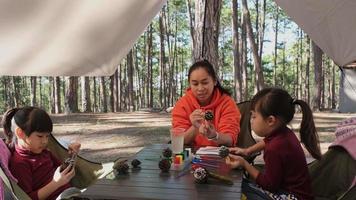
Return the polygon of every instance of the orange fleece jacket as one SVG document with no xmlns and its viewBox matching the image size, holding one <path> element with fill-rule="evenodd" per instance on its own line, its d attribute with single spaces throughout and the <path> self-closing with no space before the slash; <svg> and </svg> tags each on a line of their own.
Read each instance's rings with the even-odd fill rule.
<svg viewBox="0 0 356 200">
<path fill-rule="evenodd" d="M 221 94 L 219 89 L 215 88 L 213 93 L 213 97 L 210 104 L 206 106 L 201 106 L 189 87 L 186 91 L 185 95 L 178 100 L 172 112 L 172 127 L 174 128 L 179 127 L 187 129 L 191 127 L 192 124 L 189 117 L 192 112 L 197 109 L 207 110 L 211 110 L 214 114 L 213 124 L 217 131 L 221 134 L 227 134 L 231 136 L 233 145 L 235 145 L 237 141 L 237 137 L 240 131 L 240 112 L 236 104 L 232 98 L 226 94 Z M 198 133 L 195 138 L 193 146 L 199 147 L 202 146 L 219 146 L 215 141 L 209 140 L 204 136 L 202 134 Z"/>
</svg>

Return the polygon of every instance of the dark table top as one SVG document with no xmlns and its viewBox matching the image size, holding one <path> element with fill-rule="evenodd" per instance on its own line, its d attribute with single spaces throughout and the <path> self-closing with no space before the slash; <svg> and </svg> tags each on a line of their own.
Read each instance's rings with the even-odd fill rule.
<svg viewBox="0 0 356 200">
<path fill-rule="evenodd" d="M 142 162 L 140 170 L 131 169 L 131 165 L 130 167 L 129 174 L 116 177 L 112 174 L 109 174 L 106 178 L 98 180 L 95 184 L 87 188 L 87 190 L 83 192 L 81 196 L 90 199 L 161 199 L 159 200 L 168 199 L 172 200 L 175 199 L 230 199 L 237 200 L 241 198 L 241 189 L 242 173 L 238 170 L 231 170 L 225 173 L 233 180 L 234 185 L 229 185 L 215 179 L 209 179 L 208 183 L 204 184 L 196 184 L 193 175 L 188 171 L 181 176 L 177 177 L 182 171 L 171 171 L 167 173 L 162 173 L 158 166 L 159 159 L 163 149 L 169 145 L 167 144 L 154 144 L 144 148 L 131 159 L 137 158 Z"/>
</svg>

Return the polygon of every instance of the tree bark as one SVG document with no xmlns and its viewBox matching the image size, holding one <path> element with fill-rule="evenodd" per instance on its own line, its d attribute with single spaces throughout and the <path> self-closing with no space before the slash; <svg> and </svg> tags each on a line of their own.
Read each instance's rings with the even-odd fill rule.
<svg viewBox="0 0 356 200">
<path fill-rule="evenodd" d="M 263 72 L 260 59 L 258 53 L 257 45 L 256 44 L 254 40 L 254 36 L 251 23 L 249 10 L 248 9 L 247 2 L 246 0 L 242 0 L 242 5 L 244 17 L 246 18 L 246 26 L 247 34 L 253 54 L 256 79 L 256 87 L 257 91 L 259 91 L 264 88 L 264 79 Z"/>
<path fill-rule="evenodd" d="M 201 59 L 206 59 L 214 66 L 217 73 L 218 73 L 219 69 L 218 41 L 219 37 L 219 29 L 221 8 L 222 4 L 222 0 L 211 0 L 207 1 L 203 0 L 195 0 L 195 20 L 194 35 L 195 45 L 193 48 L 193 55 L 194 61 L 203 60 Z"/>
<path fill-rule="evenodd" d="M 35 76 L 31 76 L 31 106 L 37 106 L 36 96 L 37 92 L 37 83 L 36 85 L 37 81 L 37 78 Z"/>
<path fill-rule="evenodd" d="M 232 0 L 232 21 L 233 41 L 233 49 L 234 77 L 234 82 L 235 100 L 239 102 L 243 101 L 242 100 L 242 77 L 241 73 L 242 71 L 240 63 L 239 46 L 238 26 L 238 4 L 237 0 Z"/>
<path fill-rule="evenodd" d="M 108 112 L 107 99 L 107 95 L 105 83 L 106 81 L 105 82 L 105 77 L 100 77 L 100 86 L 102 94 L 100 95 L 101 99 L 101 108 L 103 113 L 104 111 L 104 113 Z"/>
<path fill-rule="evenodd" d="M 54 78 L 55 80 L 54 88 L 55 94 L 55 99 L 54 97 L 55 105 L 55 113 L 57 113 L 57 114 L 62 112 L 61 107 L 61 97 L 60 92 L 61 94 L 60 85 L 60 77 L 56 77 Z"/>
<path fill-rule="evenodd" d="M 91 112 L 91 108 L 90 91 L 90 86 L 89 77 L 81 77 L 81 82 L 82 104 L 82 111 L 85 112 Z"/>
<path fill-rule="evenodd" d="M 313 42 L 312 43 L 313 48 L 314 72 L 314 87 L 315 87 L 313 99 L 313 110 L 320 110 L 321 108 L 321 99 L 322 81 L 322 55 L 323 53 L 321 49 Z"/>
<path fill-rule="evenodd" d="M 66 77 L 66 83 L 67 90 L 66 88 L 65 105 L 65 114 L 78 112 L 78 99 L 77 94 L 78 82 L 78 78 L 76 77 Z"/>
</svg>

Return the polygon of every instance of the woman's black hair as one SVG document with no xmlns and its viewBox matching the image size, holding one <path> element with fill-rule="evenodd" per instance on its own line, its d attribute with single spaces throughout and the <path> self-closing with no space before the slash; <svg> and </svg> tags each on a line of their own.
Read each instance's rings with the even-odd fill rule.
<svg viewBox="0 0 356 200">
<path fill-rule="evenodd" d="M 226 89 L 222 87 L 216 75 L 214 68 L 210 62 L 206 60 L 196 61 L 189 69 L 188 74 L 188 81 L 190 81 L 190 76 L 192 72 L 199 68 L 204 68 L 208 74 L 212 77 L 214 81 L 216 81 L 217 84 L 214 86 L 219 89 L 222 94 L 226 94 L 230 96 L 231 96 L 231 93 Z"/>
<path fill-rule="evenodd" d="M 6 139 L 6 143 L 10 146 L 14 145 L 13 144 L 15 135 L 13 132 L 12 127 L 14 126 L 13 121 L 15 122 L 18 127 L 22 129 L 27 136 L 30 136 L 34 131 L 41 132 L 46 132 L 51 133 L 53 128 L 53 124 L 51 119 L 49 115 L 43 110 L 39 108 L 35 107 L 25 107 L 21 108 L 14 108 L 7 110 L 4 114 L 1 122 L 3 127 Z"/>
<path fill-rule="evenodd" d="M 316 130 L 312 112 L 308 104 L 301 100 L 297 100 L 292 98 L 287 91 L 277 88 L 265 88 L 256 94 L 253 98 L 251 102 L 251 109 L 260 112 L 263 117 L 266 118 L 271 115 L 276 117 L 282 121 L 283 125 L 287 124 L 293 119 L 295 112 L 295 105 L 298 104 L 301 108 L 303 114 L 301 124 L 300 131 L 300 135 L 301 141 L 305 146 L 305 147 L 315 159 L 321 159 L 321 154 L 320 149 L 318 135 Z"/>
</svg>

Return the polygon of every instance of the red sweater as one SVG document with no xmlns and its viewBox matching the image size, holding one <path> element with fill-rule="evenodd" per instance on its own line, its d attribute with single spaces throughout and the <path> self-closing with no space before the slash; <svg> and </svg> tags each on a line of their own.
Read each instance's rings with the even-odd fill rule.
<svg viewBox="0 0 356 200">
<path fill-rule="evenodd" d="M 38 190 L 48 184 L 53 178 L 54 173 L 57 168 L 62 163 L 56 158 L 53 155 L 50 151 L 46 150 L 39 154 L 35 154 L 29 151 L 16 146 L 16 148 L 10 160 L 9 166 L 12 173 L 18 180 L 18 185 L 34 200 L 38 200 Z M 48 197 L 47 200 L 52 200 L 56 199 L 59 194 L 66 189 L 70 187 L 69 183 L 59 188 Z"/>
<path fill-rule="evenodd" d="M 196 109 L 209 110 L 213 111 L 214 115 L 213 124 L 218 132 L 222 134 L 227 134 L 231 136 L 234 145 L 236 144 L 237 140 L 238 133 L 240 132 L 240 113 L 234 101 L 229 95 L 223 94 L 217 89 L 214 90 L 212 99 L 209 105 L 201 107 L 200 105 L 190 89 L 187 89 L 186 94 L 178 100 L 172 112 L 172 127 L 179 127 L 187 129 L 192 126 L 191 122 L 189 118 L 190 114 Z M 199 133 L 198 133 L 196 137 L 193 145 L 198 147 L 201 146 L 217 146 L 217 142 L 208 139 Z"/>
<path fill-rule="evenodd" d="M 302 148 L 295 134 L 288 128 L 284 127 L 274 132 L 269 136 L 264 139 L 265 143 L 264 155 L 265 167 L 264 171 L 260 173 L 257 178 L 256 183 L 265 189 L 271 192 L 275 192 L 278 190 L 283 190 L 295 195 L 300 199 L 306 200 L 313 199 L 311 187 L 311 181 L 307 166 L 306 159 Z"/>
</svg>

